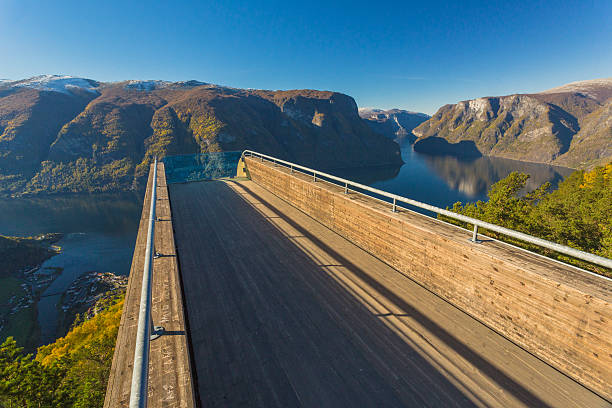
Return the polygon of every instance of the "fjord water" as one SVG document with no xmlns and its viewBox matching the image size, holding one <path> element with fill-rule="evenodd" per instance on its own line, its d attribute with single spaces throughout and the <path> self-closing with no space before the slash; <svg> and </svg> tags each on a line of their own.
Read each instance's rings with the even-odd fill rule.
<svg viewBox="0 0 612 408">
<path fill-rule="evenodd" d="M 58 267 L 63 268 L 61 275 L 45 290 L 38 304 L 38 320 L 41 330 L 41 344 L 47 344 L 57 337 L 59 306 L 61 295 L 76 278 L 89 271 L 110 272 L 128 276 L 142 207 L 142 194 L 104 194 L 100 195 L 56 196 L 46 197 L 0 200 L 0 235 L 28 236 L 50 232 L 61 232 L 65 236 L 56 244 L 62 248 L 61 253 L 45 261 L 41 267 Z"/>
<path fill-rule="evenodd" d="M 110 272 L 127 276 L 129 271 L 141 213 L 143 193 L 135 194 L 112 194 L 61 196 L 0 200 L 0 234 L 7 235 L 27 236 L 50 232 L 61 232 L 65 235 L 58 245 L 62 247 L 62 252 L 43 263 L 43 267 L 63 267 L 61 275 L 47 288 L 38 304 L 38 322 L 41 328 L 41 344 L 49 343 L 57 337 L 60 296 L 76 278 L 89 271 Z M 532 189 L 547 181 L 555 185 L 573 171 L 570 169 L 504 159 L 485 157 L 468 160 L 447 156 L 431 156 L 414 152 L 411 144 L 401 144 L 404 166 L 389 168 L 382 167 L 353 169 L 331 172 L 336 175 L 406 197 L 441 207 L 451 206 L 455 201 L 470 202 L 485 198 L 490 186 L 513 171 L 522 171 L 531 175 L 527 189 Z"/>
<path fill-rule="evenodd" d="M 572 173 L 573 169 L 542 164 L 525 162 L 493 157 L 482 157 L 467 159 L 450 156 L 438 156 L 419 153 L 414 151 L 410 143 L 400 143 L 402 157 L 405 163 L 399 168 L 354 169 L 331 172 L 335 175 L 411 199 L 444 208 L 460 201 L 464 203 L 487 199 L 487 193 L 491 185 L 515 171 L 531 175 L 524 190 L 531 191 L 546 182 L 552 183 L 552 188 L 556 188 L 559 182 Z"/>
</svg>

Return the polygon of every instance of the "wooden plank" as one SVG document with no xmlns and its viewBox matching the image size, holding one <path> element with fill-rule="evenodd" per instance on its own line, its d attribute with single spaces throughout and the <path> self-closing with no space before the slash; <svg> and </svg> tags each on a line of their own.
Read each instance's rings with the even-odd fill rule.
<svg viewBox="0 0 612 408">
<path fill-rule="evenodd" d="M 612 377 L 612 286 L 609 281 L 583 271 L 493 240 L 477 245 L 468 242 L 472 233 L 410 211 L 390 212 L 390 205 L 359 194 L 344 195 L 342 187 L 323 182 L 312 183 L 312 178 L 299 173 L 289 174 L 289 169 L 248 158 L 246 162 L 250 176 L 255 182 L 368 252 L 372 254 L 565 373 L 612 401 L 612 384 L 607 379 Z"/>
<path fill-rule="evenodd" d="M 211 181 L 170 186 L 178 252 L 185 292 L 197 385 L 202 406 L 318 407 L 325 406 L 551 406 L 566 407 L 605 406 L 606 402 L 585 388 L 336 233 L 251 181 Z"/>
<path fill-rule="evenodd" d="M 151 343 L 149 371 L 149 407 L 196 407 L 190 367 L 188 340 L 173 232 L 170 205 L 163 163 L 159 163 L 157 193 L 156 214 L 158 219 L 155 223 L 155 248 L 162 256 L 153 261 L 152 314 L 155 324 L 164 326 L 167 333 Z M 145 250 L 151 190 L 152 174 L 151 170 L 147 186 L 139 229 L 129 279 L 126 295 L 104 406 L 109 407 L 127 407 L 129 401 L 135 343 Z"/>
</svg>

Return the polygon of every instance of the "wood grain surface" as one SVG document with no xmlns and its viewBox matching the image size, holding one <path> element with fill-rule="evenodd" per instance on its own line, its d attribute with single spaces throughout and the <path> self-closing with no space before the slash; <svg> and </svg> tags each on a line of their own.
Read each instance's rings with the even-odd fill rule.
<svg viewBox="0 0 612 408">
<path fill-rule="evenodd" d="M 191 375 L 183 302 L 175 248 L 169 200 L 163 163 L 158 163 L 158 176 L 155 231 L 155 248 L 162 256 L 153 261 L 152 299 L 152 314 L 155 325 L 160 325 L 165 328 L 166 334 L 151 342 L 150 350 L 148 406 L 169 408 L 180 407 L 190 408 L 196 405 Z M 128 284 L 104 406 L 108 408 L 127 407 L 129 402 L 137 324 L 141 290 L 151 193 L 152 171 L 150 172 Z"/>
<path fill-rule="evenodd" d="M 469 242 L 472 233 L 408 210 L 391 213 L 389 204 L 356 193 L 345 195 L 342 187 L 323 182 L 312 182 L 312 177 L 297 173 L 291 174 L 289 169 L 247 157 L 247 168 L 252 180 L 401 272 L 599 394 L 612 401 L 612 287 L 612 281 L 488 238 L 480 245 Z"/>
<path fill-rule="evenodd" d="M 211 181 L 170 185 L 170 192 L 177 249 L 183 283 L 197 394 L 202 406 L 312 407 L 461 406 L 599 407 L 609 403 L 416 282 L 405 273 L 393 268 L 252 181 Z M 382 239 L 385 232 L 372 230 L 369 239 Z M 390 222 L 385 231 L 401 235 Z M 347 217 L 362 220 L 358 214 L 346 213 Z M 316 196 L 304 198 L 316 206 Z M 422 238 L 420 245 L 432 245 Z M 440 262 L 434 258 L 426 262 Z"/>
</svg>

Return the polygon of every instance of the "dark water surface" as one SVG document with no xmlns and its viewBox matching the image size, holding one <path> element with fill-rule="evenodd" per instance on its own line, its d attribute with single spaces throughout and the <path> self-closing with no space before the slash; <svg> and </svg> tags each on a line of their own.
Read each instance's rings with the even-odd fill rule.
<svg viewBox="0 0 612 408">
<path fill-rule="evenodd" d="M 542 164 L 524 162 L 494 157 L 482 157 L 471 159 L 461 159 L 451 156 L 435 156 L 414 152 L 410 143 L 402 146 L 402 157 L 405 163 L 401 168 L 355 169 L 331 172 L 332 174 L 382 190 L 443 208 L 451 206 L 456 202 L 473 202 L 487 199 L 487 192 L 491 185 L 515 171 L 525 172 L 531 176 L 525 189 L 532 190 L 547 182 L 551 182 L 553 189 L 574 170 L 570 169 Z"/>
<path fill-rule="evenodd" d="M 38 321 L 41 328 L 41 343 L 46 344 L 56 339 L 58 319 L 58 303 L 62 294 L 76 278 L 89 271 L 110 272 L 127 276 L 129 272 L 142 206 L 142 194 L 104 194 L 96 195 L 57 196 L 34 198 L 0 200 L 0 234 L 7 235 L 26 236 L 49 232 L 60 232 L 66 235 L 56 244 L 62 247 L 62 252 L 46 261 L 42 267 L 63 267 L 61 275 L 47 288 L 38 304 Z"/>
</svg>

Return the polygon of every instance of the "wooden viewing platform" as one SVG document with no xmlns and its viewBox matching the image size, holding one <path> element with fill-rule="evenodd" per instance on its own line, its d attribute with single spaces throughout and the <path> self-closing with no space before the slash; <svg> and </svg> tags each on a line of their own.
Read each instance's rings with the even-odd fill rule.
<svg viewBox="0 0 612 408">
<path fill-rule="evenodd" d="M 230 406 L 289 407 L 460 406 L 599 407 L 608 405 L 606 401 L 413 281 L 251 181 L 212 181 L 170 185 L 176 237 L 185 297 L 198 393 L 202 406 Z"/>
<path fill-rule="evenodd" d="M 467 242 L 470 233 L 405 210 L 391 214 L 387 204 L 356 194 L 344 195 L 342 189 L 267 163 L 246 159 L 253 181 L 245 178 L 166 185 L 163 164 L 159 163 L 155 248 L 162 256 L 153 261 L 153 320 L 168 332 L 150 344 L 149 407 L 238 406 L 273 407 L 451 407 L 610 407 L 611 403 L 526 349 L 543 344 L 551 357 L 578 356 L 564 361 L 571 376 L 581 377 L 574 369 L 589 357 L 594 363 L 585 379 L 598 387 L 605 398 L 610 392 L 606 379 L 609 340 L 605 336 L 610 330 L 610 286 L 594 277 L 574 275 L 567 267 L 490 240 L 479 246 Z M 149 180 L 105 403 L 105 407 L 128 406 L 144 258 L 151 180 Z M 566 325 L 547 339 L 539 327 Z M 582 343 L 598 337 L 602 340 L 583 354 Z M 522 343 L 501 334 L 505 331 L 526 340 Z M 537 310 L 546 302 L 553 302 L 551 309 Z M 556 356 L 556 343 L 565 347 Z M 603 384 L 598 373 L 604 368 Z"/>
</svg>

